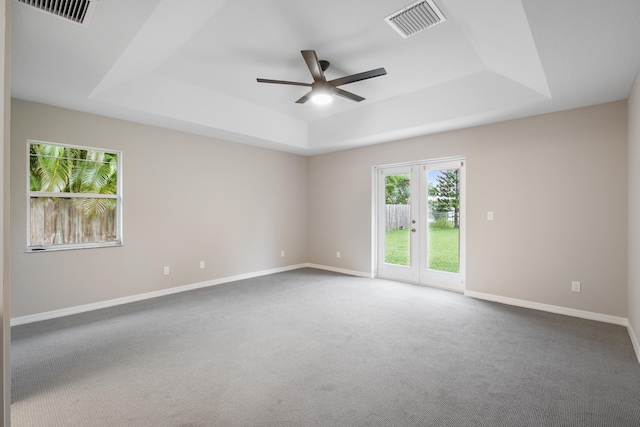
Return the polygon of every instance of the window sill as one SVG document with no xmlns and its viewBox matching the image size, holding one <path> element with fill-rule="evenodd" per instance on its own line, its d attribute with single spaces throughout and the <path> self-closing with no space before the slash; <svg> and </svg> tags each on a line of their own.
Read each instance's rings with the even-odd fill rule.
<svg viewBox="0 0 640 427">
<path fill-rule="evenodd" d="M 76 250 L 85 249 L 108 248 L 115 247 L 119 247 L 123 246 L 123 242 L 110 242 L 106 243 L 96 243 L 92 244 L 88 243 L 87 244 L 69 245 L 40 246 L 27 247 L 26 253 L 38 253 L 58 251 Z"/>
</svg>

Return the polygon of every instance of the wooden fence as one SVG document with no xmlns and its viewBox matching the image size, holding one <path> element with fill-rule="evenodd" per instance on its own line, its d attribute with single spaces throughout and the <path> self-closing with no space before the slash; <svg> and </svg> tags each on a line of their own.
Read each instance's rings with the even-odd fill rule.
<svg viewBox="0 0 640 427">
<path fill-rule="evenodd" d="M 116 237 L 116 214 L 115 210 L 89 220 L 74 206 L 72 199 L 30 198 L 30 246 L 45 245 L 114 241 Z"/>
<path fill-rule="evenodd" d="M 385 204 L 386 222 L 386 231 L 399 229 L 410 228 L 410 206 L 405 204 Z M 446 221 L 451 228 L 454 224 L 458 224 L 459 215 L 456 215 L 455 211 L 452 210 L 447 212 L 433 212 L 430 210 L 428 214 L 428 220 L 430 223 L 436 221 Z"/>
<path fill-rule="evenodd" d="M 409 228 L 410 222 L 410 206 L 405 204 L 385 204 L 386 216 L 386 231 L 394 230 L 404 228 Z"/>
</svg>

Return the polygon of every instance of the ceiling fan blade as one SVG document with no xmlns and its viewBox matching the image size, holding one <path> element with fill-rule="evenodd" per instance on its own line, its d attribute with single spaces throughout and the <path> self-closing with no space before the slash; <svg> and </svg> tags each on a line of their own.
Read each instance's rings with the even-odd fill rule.
<svg viewBox="0 0 640 427">
<path fill-rule="evenodd" d="M 363 80 L 385 75 L 387 74 L 385 68 L 379 68 L 377 69 L 368 71 L 343 77 L 327 82 L 334 86 L 339 86 Z"/>
<path fill-rule="evenodd" d="M 302 97 L 296 101 L 296 103 L 303 104 L 307 102 L 311 97 L 312 91 L 310 91 Z"/>
<path fill-rule="evenodd" d="M 365 98 L 359 96 L 347 91 L 337 88 L 333 87 L 333 93 L 336 95 L 352 100 L 358 102 L 365 100 Z"/>
<path fill-rule="evenodd" d="M 296 82 L 288 81 L 277 80 L 267 79 L 257 78 L 257 81 L 261 83 L 266 83 L 281 84 L 290 85 L 303 86 L 310 87 L 313 85 L 309 83 Z"/>
<path fill-rule="evenodd" d="M 325 77 L 315 51 L 311 50 L 305 50 L 301 51 L 306 63 L 315 82 L 322 81 L 326 81 Z"/>
</svg>

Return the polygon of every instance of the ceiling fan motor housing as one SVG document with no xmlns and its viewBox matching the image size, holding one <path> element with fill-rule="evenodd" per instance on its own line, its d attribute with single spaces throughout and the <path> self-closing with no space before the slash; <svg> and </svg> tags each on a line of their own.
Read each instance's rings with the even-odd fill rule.
<svg viewBox="0 0 640 427">
<path fill-rule="evenodd" d="M 329 68 L 330 64 L 330 62 L 325 60 L 319 60 L 319 63 L 323 72 L 327 70 Z"/>
</svg>

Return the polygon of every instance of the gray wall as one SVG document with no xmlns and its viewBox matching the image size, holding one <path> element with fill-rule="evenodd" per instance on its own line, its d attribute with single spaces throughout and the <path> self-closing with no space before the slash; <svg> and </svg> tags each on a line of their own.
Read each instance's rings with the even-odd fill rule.
<svg viewBox="0 0 640 427">
<path fill-rule="evenodd" d="M 238 275 L 299 264 L 307 261 L 307 157 L 300 156 L 212 139 L 18 100 L 12 102 L 11 155 L 11 240 L 12 316 L 16 317 L 76 306 Z M 27 139 L 123 150 L 124 214 L 124 247 L 36 253 L 26 253 L 26 217 Z M 171 266 L 171 275 L 163 276 L 164 265 Z M 200 260 L 207 262 L 204 271 L 199 268 Z"/>
<path fill-rule="evenodd" d="M 13 101 L 11 189 L 13 316 L 22 316 L 210 280 L 307 262 L 366 273 L 372 271 L 371 248 L 372 166 L 460 155 L 467 156 L 467 290 L 627 318 L 627 104 L 623 101 L 306 158 L 22 101 Z M 26 138 L 124 150 L 124 247 L 26 254 Z M 582 281 L 582 293 L 571 292 L 571 280 Z M 485 221 L 488 210 L 496 212 L 494 222 Z M 171 276 L 162 276 L 163 265 L 171 266 Z M 198 261 L 206 260 L 207 269 L 199 270 Z"/>
<path fill-rule="evenodd" d="M 628 151 L 629 187 L 628 204 L 629 208 L 628 237 L 628 277 L 629 281 L 628 298 L 628 317 L 637 340 L 640 330 L 640 72 L 635 80 L 628 102 Z M 640 352 L 637 357 L 640 358 Z"/>
<path fill-rule="evenodd" d="M 371 248 L 372 166 L 461 155 L 467 157 L 467 290 L 622 317 L 627 316 L 627 208 L 627 122 L 626 101 L 550 114 L 311 157 L 309 161 L 309 262 L 367 273 L 372 271 Z M 571 292 L 571 280 L 582 281 L 582 293 Z M 486 221 L 486 211 L 495 211 L 495 221 Z M 341 259 L 335 257 L 336 251 L 341 251 Z"/>
</svg>

